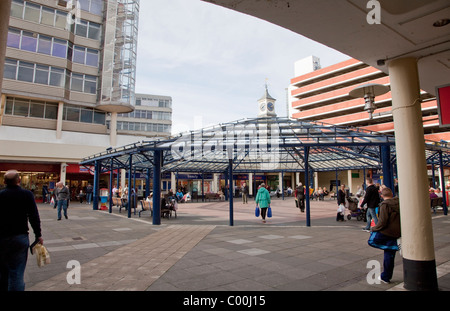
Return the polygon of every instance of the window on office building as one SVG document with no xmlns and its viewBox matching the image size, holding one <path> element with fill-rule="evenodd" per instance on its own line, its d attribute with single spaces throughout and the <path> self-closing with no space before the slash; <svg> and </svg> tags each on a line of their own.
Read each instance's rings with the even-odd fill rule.
<svg viewBox="0 0 450 311">
<path fill-rule="evenodd" d="M 51 119 L 56 120 L 57 118 L 58 104 L 41 101 L 31 100 L 11 97 L 7 97 L 6 101 L 5 114 L 7 115 L 11 115 L 27 117 L 40 118 Z"/>
<path fill-rule="evenodd" d="M 39 5 L 28 2 L 26 2 L 24 13 L 24 19 L 30 21 L 34 22 L 39 23 L 40 19 L 40 7 Z"/>
</svg>

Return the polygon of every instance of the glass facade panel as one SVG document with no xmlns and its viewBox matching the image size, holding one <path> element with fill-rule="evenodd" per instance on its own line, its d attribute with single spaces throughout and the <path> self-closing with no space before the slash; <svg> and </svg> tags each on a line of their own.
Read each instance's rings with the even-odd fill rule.
<svg viewBox="0 0 450 311">
<path fill-rule="evenodd" d="M 41 35 L 39 36 L 38 45 L 38 53 L 44 54 L 51 55 L 52 45 L 52 38 Z"/>
<path fill-rule="evenodd" d="M 53 41 L 53 48 L 52 55 L 57 57 L 66 58 L 67 56 L 67 41 L 54 38 Z"/>
<path fill-rule="evenodd" d="M 65 107 L 65 120 L 70 121 L 79 122 L 80 118 L 80 108 L 78 107 L 74 107 L 68 106 L 70 107 Z"/>
<path fill-rule="evenodd" d="M 92 123 L 93 119 L 93 110 L 91 109 L 81 109 L 81 114 L 80 121 L 83 122 L 88 123 Z"/>
<path fill-rule="evenodd" d="M 85 48 L 81 47 L 79 47 L 75 46 L 73 52 L 73 62 L 81 64 L 85 64 Z"/>
<path fill-rule="evenodd" d="M 12 17 L 23 18 L 23 11 L 24 5 L 23 1 L 19 0 L 13 0 L 11 6 L 11 12 L 10 14 Z"/>
<path fill-rule="evenodd" d="M 82 92 L 83 90 L 83 75 L 72 73 L 71 82 L 71 90 L 74 91 Z"/>
<path fill-rule="evenodd" d="M 53 67 L 51 67 L 50 72 L 50 85 L 54 86 L 63 87 L 64 85 L 64 69 L 57 68 Z"/>
<path fill-rule="evenodd" d="M 44 65 L 36 65 L 36 69 L 34 82 L 39 84 L 43 84 L 48 85 L 49 77 L 49 67 Z"/>
<path fill-rule="evenodd" d="M 99 55 L 98 51 L 90 49 L 87 49 L 86 58 L 86 65 L 91 66 L 98 67 L 99 63 Z"/>
<path fill-rule="evenodd" d="M 57 10 L 56 12 L 55 21 L 55 27 L 62 29 L 66 29 L 67 23 L 67 14 L 66 12 Z"/>
<path fill-rule="evenodd" d="M 100 124 L 105 125 L 106 123 L 106 113 L 99 111 L 94 111 L 94 123 L 96 124 Z"/>
<path fill-rule="evenodd" d="M 44 116 L 45 104 L 42 102 L 31 102 L 30 109 L 30 117 L 43 118 Z"/>
<path fill-rule="evenodd" d="M 27 2 L 26 3 L 24 14 L 24 19 L 30 21 L 34 22 L 39 23 L 40 19 L 40 6 L 38 5 Z"/>
<path fill-rule="evenodd" d="M 16 79 L 17 67 L 17 61 L 15 60 L 7 59 L 5 60 L 4 71 L 4 78 L 11 79 Z"/>
<path fill-rule="evenodd" d="M 84 88 L 84 92 L 92 94 L 96 94 L 97 88 L 97 78 L 94 76 L 85 75 Z"/>
<path fill-rule="evenodd" d="M 102 15 L 103 11 L 103 0 L 91 0 L 91 5 L 90 12 L 97 15 Z"/>
<path fill-rule="evenodd" d="M 17 29 L 11 28 L 8 30 L 7 45 L 8 47 L 19 48 L 20 46 L 21 31 Z"/>
<path fill-rule="evenodd" d="M 21 81 L 28 82 L 33 82 L 34 66 L 34 64 L 26 62 L 20 61 L 19 62 L 19 63 L 17 79 Z"/>
<path fill-rule="evenodd" d="M 88 38 L 96 40 L 100 40 L 101 36 L 101 26 L 102 25 L 91 22 L 89 24 L 89 29 Z"/>
<path fill-rule="evenodd" d="M 58 109 L 58 105 L 54 104 L 51 104 L 47 103 L 45 109 L 45 118 L 48 119 L 52 119 L 56 120 L 57 118 Z"/>
<path fill-rule="evenodd" d="M 37 35 L 31 32 L 29 32 L 23 31 L 22 34 L 21 45 L 21 49 L 24 50 L 32 52 L 36 52 L 37 44 Z"/>
<path fill-rule="evenodd" d="M 41 24 L 52 26 L 54 25 L 55 21 L 55 10 L 50 8 L 42 7 L 41 18 Z"/>
<path fill-rule="evenodd" d="M 88 23 L 86 21 L 82 20 L 78 23 L 76 23 L 75 30 L 75 34 L 83 37 L 87 37 L 87 33 Z"/>
<path fill-rule="evenodd" d="M 29 101 L 24 101 L 15 99 L 14 106 L 13 114 L 17 116 L 21 116 L 28 117 L 29 113 Z"/>
</svg>

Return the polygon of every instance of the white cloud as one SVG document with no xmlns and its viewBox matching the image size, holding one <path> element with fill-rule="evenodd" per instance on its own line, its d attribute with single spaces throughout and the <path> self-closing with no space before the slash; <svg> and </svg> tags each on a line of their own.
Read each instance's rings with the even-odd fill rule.
<svg viewBox="0 0 450 311">
<path fill-rule="evenodd" d="M 277 112 L 279 116 L 286 116 L 286 90 L 293 75 L 294 61 L 310 55 L 319 56 L 323 65 L 333 64 L 347 57 L 290 31 L 250 16 L 197 0 L 146 0 L 141 2 L 139 32 L 136 92 L 173 96 L 173 118 L 174 130 L 185 124 L 184 128 L 194 128 L 194 117 L 203 119 L 203 125 L 232 121 L 247 117 L 257 117 L 257 101 L 264 92 L 264 80 L 268 77 L 269 93 L 277 99 Z"/>
</svg>

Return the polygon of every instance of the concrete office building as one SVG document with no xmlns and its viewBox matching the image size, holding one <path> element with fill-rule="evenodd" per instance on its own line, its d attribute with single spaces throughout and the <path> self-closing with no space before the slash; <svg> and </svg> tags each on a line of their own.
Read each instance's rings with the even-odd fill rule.
<svg viewBox="0 0 450 311">
<path fill-rule="evenodd" d="M 119 114 L 117 120 L 117 130 L 118 134 L 134 135 L 152 137 L 166 138 L 170 136 L 172 127 L 172 99 L 170 96 L 166 96 L 146 94 L 136 94 L 136 101 L 135 110 L 131 112 Z"/>
<path fill-rule="evenodd" d="M 28 188 L 36 187 L 40 190 L 43 184 L 53 183 L 58 180 L 86 181 L 91 175 L 76 164 L 84 157 L 109 147 L 123 145 L 139 140 L 135 135 L 123 135 L 117 128 L 117 114 L 133 112 L 135 104 L 135 79 L 139 0 L 80 0 L 76 1 L 12 0 L 10 6 L 9 24 L 2 33 L 5 37 L 1 42 L 6 45 L 6 52 L 1 94 L 0 119 L 0 182 L 4 171 L 14 168 L 23 172 L 23 185 Z M 2 1 L 2 16 L 9 11 L 8 1 Z"/>
</svg>

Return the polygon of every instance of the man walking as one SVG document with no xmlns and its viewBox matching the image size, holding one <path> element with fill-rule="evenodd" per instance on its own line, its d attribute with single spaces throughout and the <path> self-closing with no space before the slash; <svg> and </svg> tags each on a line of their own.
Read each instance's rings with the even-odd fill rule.
<svg viewBox="0 0 450 311">
<path fill-rule="evenodd" d="M 27 260 L 29 243 L 28 230 L 29 232 L 28 222 L 31 224 L 36 240 L 43 245 L 43 239 L 41 235 L 40 218 L 34 198 L 33 193 L 20 187 L 20 177 L 18 172 L 14 170 L 10 170 L 5 173 L 4 178 L 6 188 L 0 192 L 0 291 L 24 291 L 25 287 L 24 276 Z"/>
<path fill-rule="evenodd" d="M 68 205 L 68 201 L 70 197 L 70 193 L 68 188 L 67 188 L 61 181 L 57 183 L 56 188 L 55 194 L 57 199 L 57 220 L 61 220 L 61 209 L 63 210 L 65 218 L 68 219 L 67 212 Z"/>
<path fill-rule="evenodd" d="M 373 179 L 369 177 L 365 180 L 368 185 L 363 201 L 362 203 L 361 201 L 361 207 L 367 204 L 367 210 L 366 214 L 367 222 L 366 226 L 363 230 L 367 232 L 370 232 L 370 227 L 372 219 L 373 219 L 376 225 L 378 223 L 378 219 L 376 213 L 376 209 L 378 206 L 380 202 L 380 198 L 377 187 L 373 184 Z"/>
</svg>

